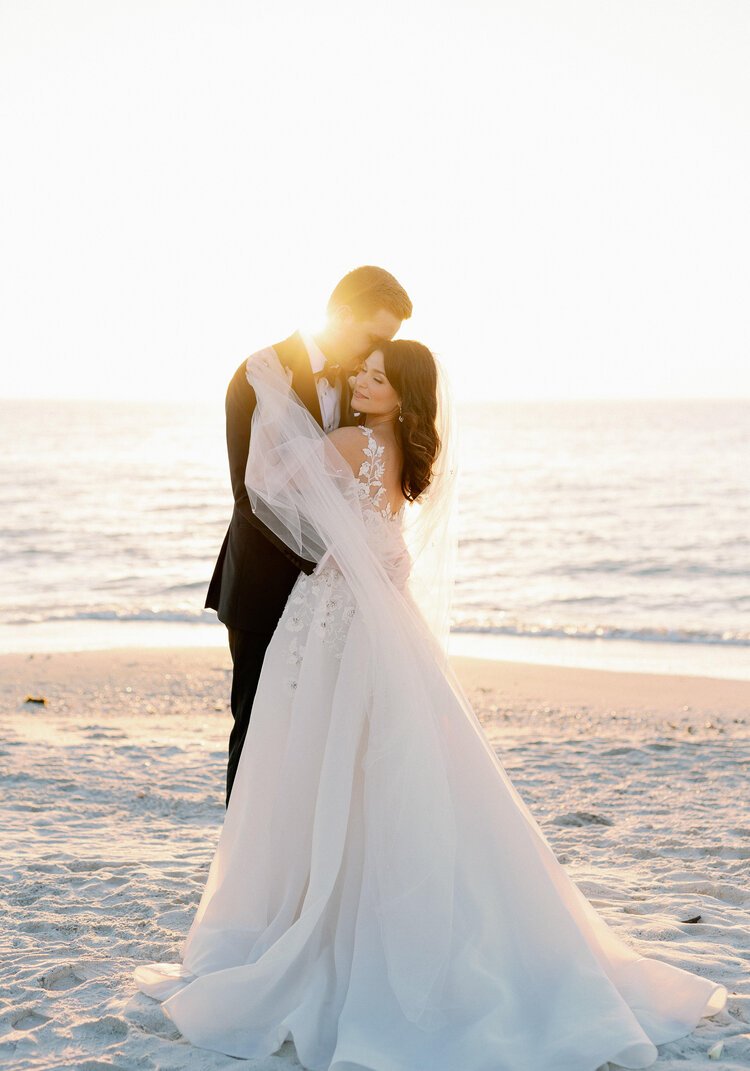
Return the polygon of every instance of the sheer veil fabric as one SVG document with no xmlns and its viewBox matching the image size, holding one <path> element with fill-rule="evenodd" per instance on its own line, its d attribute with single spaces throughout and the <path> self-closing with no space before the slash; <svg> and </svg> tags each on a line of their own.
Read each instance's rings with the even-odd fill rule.
<svg viewBox="0 0 750 1071">
<path fill-rule="evenodd" d="M 310 577 L 301 573 L 268 648 L 229 807 L 203 895 L 179 964 L 151 964 L 135 971 L 138 987 L 158 999 L 189 1042 L 237 1057 L 268 1057 L 292 1036 L 302 1066 L 317 1071 L 591 1071 L 606 1062 L 643 1069 L 657 1058 L 656 1045 L 679 1037 L 724 1006 L 727 991 L 718 984 L 634 952 L 607 926 L 570 879 L 494 754 L 446 657 L 446 641 L 455 544 L 455 437 L 445 377 L 440 373 L 439 431 L 444 442 L 437 477 L 424 503 L 394 516 L 384 505 L 378 479 L 380 446 L 364 431 L 362 468 L 356 477 L 292 390 L 272 348 L 248 359 L 247 377 L 256 394 L 246 484 L 255 514 L 299 555 L 318 564 Z"/>
</svg>

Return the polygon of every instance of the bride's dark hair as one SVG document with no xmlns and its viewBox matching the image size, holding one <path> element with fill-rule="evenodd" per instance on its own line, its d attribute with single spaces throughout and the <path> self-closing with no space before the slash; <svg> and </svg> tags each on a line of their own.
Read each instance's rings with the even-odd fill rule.
<svg viewBox="0 0 750 1071">
<path fill-rule="evenodd" d="M 402 491 L 407 500 L 414 501 L 431 484 L 432 468 L 441 446 L 436 426 L 437 406 L 437 368 L 432 354 L 427 347 L 416 341 L 396 340 L 385 343 L 378 347 L 383 353 L 385 375 L 401 400 L 402 421 L 396 420 L 395 427 L 400 440 L 403 456 L 401 483 Z"/>
</svg>

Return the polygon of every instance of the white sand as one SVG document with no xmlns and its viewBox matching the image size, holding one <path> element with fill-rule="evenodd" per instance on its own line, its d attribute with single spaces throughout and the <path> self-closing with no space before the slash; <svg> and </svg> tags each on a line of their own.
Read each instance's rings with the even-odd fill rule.
<svg viewBox="0 0 750 1071">
<path fill-rule="evenodd" d="M 135 990 L 131 972 L 140 961 L 179 960 L 179 949 L 198 901 L 223 816 L 225 749 L 230 726 L 228 654 L 220 649 L 127 651 L 0 657 L 3 741 L 0 747 L 3 935 L 0 947 L 0 1066 L 16 1069 L 236 1069 L 239 1061 L 193 1048 L 183 1042 L 159 1006 Z M 516 785 L 541 823 L 561 861 L 608 922 L 637 950 L 722 982 L 731 993 L 727 1010 L 687 1038 L 660 1048 L 659 1069 L 744 1068 L 750 1064 L 750 809 L 750 683 L 454 660 L 483 725 Z M 299 1066 L 290 1042 L 279 1055 L 241 1065 L 277 1071 Z M 706 1050 L 722 1039 L 723 1056 L 709 1061 Z M 46 695 L 46 707 L 24 703 L 27 694 Z"/>
</svg>

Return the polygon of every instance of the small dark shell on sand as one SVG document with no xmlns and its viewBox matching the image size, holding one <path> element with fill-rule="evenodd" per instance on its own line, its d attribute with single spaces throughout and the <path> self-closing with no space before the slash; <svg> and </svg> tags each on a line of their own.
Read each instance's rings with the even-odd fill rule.
<svg viewBox="0 0 750 1071">
<path fill-rule="evenodd" d="M 47 705 L 47 699 L 43 696 L 37 696 L 27 695 L 24 701 L 26 703 L 31 703 L 43 705 Z"/>
</svg>

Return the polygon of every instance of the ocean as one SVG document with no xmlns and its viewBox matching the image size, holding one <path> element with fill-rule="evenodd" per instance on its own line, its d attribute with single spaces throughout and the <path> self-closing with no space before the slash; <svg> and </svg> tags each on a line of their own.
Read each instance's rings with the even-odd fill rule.
<svg viewBox="0 0 750 1071">
<path fill-rule="evenodd" d="M 459 405 L 461 456 L 459 564 L 453 611 L 452 648 L 455 653 L 561 664 L 750 678 L 750 401 L 507 402 Z M 9 401 L 0 402 L 0 560 L 0 651 L 32 651 L 139 645 L 225 643 L 224 629 L 203 606 L 205 591 L 231 511 L 221 399 L 209 404 Z"/>
</svg>

